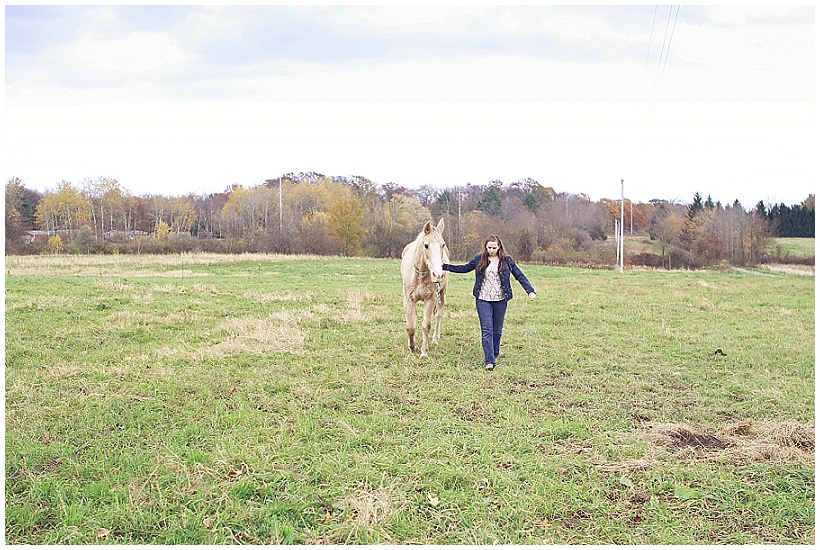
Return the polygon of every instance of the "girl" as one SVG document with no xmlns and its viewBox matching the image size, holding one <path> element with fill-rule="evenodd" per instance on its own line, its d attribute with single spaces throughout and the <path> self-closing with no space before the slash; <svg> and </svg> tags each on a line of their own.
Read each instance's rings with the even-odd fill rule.
<svg viewBox="0 0 820 550">
<path fill-rule="evenodd" d="M 534 288 L 512 258 L 505 253 L 502 241 L 497 235 L 490 235 L 485 241 L 483 250 L 469 262 L 463 265 L 443 264 L 443 270 L 458 273 L 465 273 L 475 270 L 476 280 L 473 291 L 476 301 L 476 306 L 481 328 L 481 338 L 484 354 L 485 368 L 490 371 L 494 369 L 499 352 L 507 301 L 512 298 L 510 274 L 514 276 L 528 294 L 530 300 L 535 299 L 536 295 Z"/>
</svg>

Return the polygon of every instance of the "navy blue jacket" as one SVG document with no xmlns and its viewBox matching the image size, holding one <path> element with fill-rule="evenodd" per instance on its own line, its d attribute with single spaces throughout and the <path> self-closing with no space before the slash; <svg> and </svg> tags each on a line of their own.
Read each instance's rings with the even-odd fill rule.
<svg viewBox="0 0 820 550">
<path fill-rule="evenodd" d="M 516 264 L 512 257 L 507 255 L 504 264 L 499 275 L 503 292 L 507 301 L 513 297 L 510 279 L 510 274 L 512 274 L 528 294 L 536 292 L 524 274 Z M 443 264 L 443 270 L 458 273 L 466 273 L 475 270 L 476 280 L 473 290 L 473 295 L 478 298 L 481 287 L 484 277 L 484 273 L 476 269 L 481 258 L 481 254 L 476 254 L 474 258 L 466 264 L 461 265 Z"/>
</svg>

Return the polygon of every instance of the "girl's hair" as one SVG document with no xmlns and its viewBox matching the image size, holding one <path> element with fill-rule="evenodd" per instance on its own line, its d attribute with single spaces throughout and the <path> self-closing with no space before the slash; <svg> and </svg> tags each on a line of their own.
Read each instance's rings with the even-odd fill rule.
<svg viewBox="0 0 820 550">
<path fill-rule="evenodd" d="M 500 272 L 506 259 L 506 254 L 504 251 L 503 243 L 498 235 L 490 235 L 485 239 L 483 248 L 481 253 L 481 257 L 477 267 L 478 271 L 484 272 L 489 263 L 489 255 L 487 251 L 487 243 L 492 242 L 496 242 L 498 245 L 497 255 L 499 259 L 498 270 Z"/>
</svg>

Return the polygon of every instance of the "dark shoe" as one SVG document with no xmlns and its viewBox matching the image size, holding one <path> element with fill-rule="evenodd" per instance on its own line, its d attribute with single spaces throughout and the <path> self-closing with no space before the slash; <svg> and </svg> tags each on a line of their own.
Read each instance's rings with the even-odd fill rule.
<svg viewBox="0 0 820 550">
<path fill-rule="evenodd" d="M 494 370 L 495 366 L 495 365 L 491 363 L 487 363 L 485 366 L 486 370 L 490 371 Z"/>
</svg>

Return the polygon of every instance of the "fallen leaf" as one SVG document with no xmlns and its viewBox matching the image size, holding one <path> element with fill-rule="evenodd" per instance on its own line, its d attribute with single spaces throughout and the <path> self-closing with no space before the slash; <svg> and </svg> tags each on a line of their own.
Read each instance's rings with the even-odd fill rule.
<svg viewBox="0 0 820 550">
<path fill-rule="evenodd" d="M 109 536 L 110 532 L 108 529 L 103 528 L 99 528 L 97 533 L 97 537 L 100 538 L 105 538 Z"/>
<path fill-rule="evenodd" d="M 629 488 L 633 487 L 633 484 L 629 478 L 625 475 L 620 478 L 620 483 Z"/>
<path fill-rule="evenodd" d="M 203 521 L 203 523 L 204 527 L 209 528 L 210 528 L 212 522 L 211 518 L 207 518 L 207 516 Z"/>
<path fill-rule="evenodd" d="M 440 501 L 439 501 L 438 497 L 431 493 L 428 493 L 427 498 L 430 505 L 434 507 L 438 506 Z"/>
</svg>

